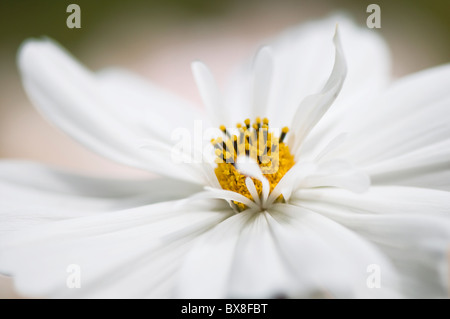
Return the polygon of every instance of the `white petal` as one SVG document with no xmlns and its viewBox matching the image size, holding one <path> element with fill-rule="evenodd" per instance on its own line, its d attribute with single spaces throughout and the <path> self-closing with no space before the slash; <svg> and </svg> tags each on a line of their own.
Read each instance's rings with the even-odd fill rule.
<svg viewBox="0 0 450 319">
<path fill-rule="evenodd" d="M 164 172 L 163 175 L 171 175 L 181 179 L 204 185 L 207 183 L 209 176 L 213 170 L 212 166 L 198 150 L 193 147 L 187 150 L 183 147 L 175 147 L 156 140 L 140 140 L 139 147 L 143 152 L 152 157 L 152 164 Z M 166 170 L 171 170 L 171 172 L 167 174 Z"/>
<path fill-rule="evenodd" d="M 236 165 L 237 169 L 240 173 L 254 178 L 259 179 L 263 176 L 261 170 L 259 166 L 255 160 L 247 156 L 240 156 L 237 158 Z"/>
<path fill-rule="evenodd" d="M 89 215 L 96 213 L 139 206 L 159 202 L 183 198 L 201 190 L 198 186 L 176 180 L 158 178 L 146 180 L 129 180 L 96 178 L 73 174 L 34 163 L 10 161 L 0 161 L 0 234 L 46 222 L 55 221 Z"/>
<path fill-rule="evenodd" d="M 265 216 L 268 213 L 256 213 L 243 225 L 235 250 L 233 263 L 231 269 L 228 290 L 228 298 L 261 298 L 274 297 L 292 290 L 292 284 L 289 271 L 280 255 L 279 249 L 271 233 L 267 220 Z"/>
<path fill-rule="evenodd" d="M 62 194 L 75 197 L 96 198 L 103 198 L 112 200 L 136 196 L 145 195 L 149 201 L 164 201 L 172 198 L 183 197 L 197 191 L 201 188 L 197 185 L 167 178 L 131 179 L 125 179 L 94 177 L 74 173 L 42 164 L 28 161 L 2 160 L 0 163 L 0 180 L 11 185 L 28 188 L 32 190 L 37 190 L 44 191 L 50 194 Z M 160 192 L 155 187 L 155 181 L 162 183 Z M 175 187 L 175 183 L 179 183 L 179 187 Z M 171 187 L 165 187 L 166 184 Z M 171 192 L 167 192 L 169 188 Z"/>
<path fill-rule="evenodd" d="M 296 207 L 281 205 L 277 205 L 274 211 L 253 214 L 245 212 L 235 215 L 217 226 L 199 240 L 188 255 L 182 269 L 179 290 L 181 298 L 201 298 L 260 297 L 264 298 L 283 297 L 316 297 L 320 294 L 333 298 L 364 297 L 390 297 L 397 296 L 395 289 L 395 273 L 382 255 L 371 245 L 339 225 L 316 214 Z M 376 262 L 382 267 L 384 276 L 384 289 L 366 289 L 367 266 Z"/>
<path fill-rule="evenodd" d="M 424 147 L 412 152 L 384 161 L 379 164 L 375 163 L 365 170 L 372 175 L 371 180 L 376 185 L 400 185 L 450 191 L 450 184 L 449 180 L 450 174 L 450 139 L 440 143 L 435 143 L 427 147 Z"/>
<path fill-rule="evenodd" d="M 363 195 L 356 195 L 338 189 L 330 190 L 320 189 L 299 192 L 297 204 L 330 218 L 353 230 L 378 246 L 392 261 L 399 273 L 402 292 L 408 297 L 431 298 L 439 297 L 443 298 L 448 296 L 448 261 L 447 257 L 450 240 L 450 197 L 447 192 L 432 190 L 401 187 L 372 187 L 368 193 Z"/>
<path fill-rule="evenodd" d="M 173 131 L 178 128 L 183 128 L 193 132 L 195 121 L 202 121 L 203 125 L 208 126 L 209 124 L 205 116 L 198 107 L 167 91 L 140 77 L 125 70 L 119 69 L 109 68 L 97 72 L 98 84 L 100 89 L 104 96 L 108 98 L 108 104 L 109 112 L 113 113 L 120 120 L 125 122 L 130 127 L 139 132 L 144 136 L 148 136 L 173 145 L 173 143 L 170 138 Z"/>
<path fill-rule="evenodd" d="M 177 297 L 184 298 L 225 298 L 229 295 L 228 290 L 231 273 L 231 268 L 234 262 L 235 251 L 242 229 L 251 217 L 252 213 L 244 212 L 235 215 L 216 226 L 213 230 L 207 233 L 200 239 L 196 243 L 190 250 L 186 257 L 181 269 L 179 282 L 177 288 Z"/>
<path fill-rule="evenodd" d="M 355 152 L 355 156 L 359 163 L 364 164 L 382 163 L 382 161 L 391 159 L 428 146 L 450 139 L 450 130 L 446 124 L 446 116 L 449 112 L 448 107 L 450 103 L 450 94 L 447 98 L 436 102 L 429 102 L 420 109 L 405 113 L 394 122 L 392 117 L 384 122 L 383 129 L 376 129 L 371 123 L 366 127 L 366 131 L 364 135 L 364 143 L 371 147 L 356 145 L 359 149 L 365 152 L 362 155 Z M 371 119 L 378 125 L 381 124 L 376 117 Z M 376 134 L 373 133 L 372 129 L 377 130 Z"/>
<path fill-rule="evenodd" d="M 333 106 L 333 111 L 345 110 L 351 102 L 383 87 L 389 78 L 390 65 L 387 47 L 381 38 L 375 33 L 365 27 L 360 27 L 344 16 L 334 15 L 326 19 L 309 23 L 298 28 L 294 28 L 285 32 L 274 45 L 276 59 L 277 73 L 274 81 L 275 85 L 274 90 L 276 94 L 272 101 L 272 114 L 279 122 L 283 118 L 291 118 L 301 101 L 308 95 L 319 91 L 326 81 L 330 70 L 333 65 L 333 54 L 335 50 L 329 40 L 336 25 L 338 25 L 343 49 L 345 53 L 348 66 L 348 76 L 336 105 Z M 284 125 L 281 121 L 280 125 Z"/>
<path fill-rule="evenodd" d="M 372 92 L 376 92 L 387 83 L 390 73 L 390 59 L 386 44 L 377 34 L 364 26 L 359 27 L 345 16 L 334 15 L 325 19 L 300 25 L 287 30 L 276 38 L 265 41 L 273 49 L 274 61 L 274 69 L 268 114 L 262 116 L 269 117 L 273 127 L 282 127 L 289 124 L 286 120 L 292 118 L 299 104 L 306 96 L 320 91 L 327 79 L 334 62 L 333 56 L 335 50 L 331 41 L 336 24 L 339 25 L 343 47 L 347 58 L 348 66 L 348 76 L 341 93 L 331 110 L 327 113 L 326 117 L 335 118 L 331 113 L 345 111 L 351 102 L 367 95 Z M 233 115 L 234 124 L 242 120 L 249 111 L 252 104 L 252 72 L 251 63 L 247 63 L 237 71 L 235 76 L 231 79 L 227 97 L 229 101 L 227 105 Z"/>
<path fill-rule="evenodd" d="M 245 183 L 247 188 L 256 204 L 256 205 L 260 205 L 261 203 L 259 195 L 256 189 L 255 185 L 253 181 L 250 177 L 248 177 L 245 179 Z"/>
<path fill-rule="evenodd" d="M 0 270 L 13 275 L 18 291 L 26 296 L 104 298 L 116 298 L 173 297 L 173 286 L 182 256 L 186 253 L 187 249 L 196 237 L 229 216 L 231 211 L 227 209 L 222 212 L 210 205 L 199 205 L 191 208 L 175 209 L 171 203 L 162 203 L 133 209 L 54 223 L 39 227 L 27 232 L 16 232 L 3 239 L 0 245 Z M 66 268 L 72 264 L 79 265 L 81 272 L 81 289 L 69 289 L 66 283 L 69 275 Z M 29 260 L 33 260 L 33 267 L 29 267 Z"/>
<path fill-rule="evenodd" d="M 450 241 L 450 223 L 448 219 L 419 216 L 410 217 L 402 216 L 372 216 L 368 218 L 352 218 L 351 227 L 359 233 L 378 245 L 385 254 L 389 256 L 401 275 L 402 294 L 415 298 L 448 298 L 450 291 L 448 285 L 449 280 L 448 271 L 449 267 L 448 256 Z"/>
<path fill-rule="evenodd" d="M 323 150 L 321 150 L 319 154 L 315 157 L 314 162 L 319 162 L 325 158 L 328 154 L 344 143 L 347 138 L 348 134 L 348 133 L 343 132 L 332 138 L 328 143 Z"/>
<path fill-rule="evenodd" d="M 253 100 L 253 88 L 252 84 L 253 78 L 253 72 L 250 61 L 246 61 L 246 63 L 238 69 L 234 71 L 234 73 L 227 84 L 224 94 L 225 104 L 228 115 L 229 121 L 226 125 L 229 126 L 233 126 L 250 117 L 252 110 Z"/>
<path fill-rule="evenodd" d="M 284 200 L 289 200 L 292 193 L 297 189 L 299 184 L 305 177 L 313 174 L 318 167 L 313 163 L 307 162 L 298 162 L 284 175 L 275 187 L 268 198 L 267 205 L 271 205 L 281 194 L 286 199 Z"/>
<path fill-rule="evenodd" d="M 303 180 L 299 181 L 297 187 L 302 188 L 327 187 L 328 186 L 343 188 L 351 190 L 352 192 L 361 193 L 365 192 L 370 187 L 370 178 L 366 173 L 356 168 L 349 163 L 341 160 L 336 160 L 332 161 L 324 162 L 318 165 L 315 173 L 304 178 Z"/>
<path fill-rule="evenodd" d="M 250 113 L 245 118 L 254 118 L 260 116 L 264 116 L 267 114 L 268 100 L 270 92 L 272 80 L 274 66 L 273 55 L 271 48 L 267 47 L 262 47 L 257 53 L 254 59 L 253 66 L 253 107 Z"/>
<path fill-rule="evenodd" d="M 270 191 L 270 185 L 268 181 L 264 176 L 259 166 L 256 161 L 249 157 L 245 156 L 241 156 L 237 159 L 236 168 L 240 173 L 259 180 L 262 184 L 262 192 L 261 197 L 263 208 L 268 199 Z"/>
<path fill-rule="evenodd" d="M 273 297 L 285 292 L 287 286 L 291 284 L 289 275 L 284 268 L 283 261 L 280 257 L 266 220 L 264 213 L 253 213 L 245 211 L 230 218 L 216 227 L 202 238 L 193 248 L 186 259 L 181 275 L 180 296 L 184 298 L 200 298 Z"/>
<path fill-rule="evenodd" d="M 94 151 L 108 158 L 123 164 L 182 179 L 193 180 L 185 173 L 188 167 L 180 167 L 171 161 L 170 153 L 150 154 L 140 149 L 138 143 L 140 139 L 150 137 L 144 135 L 127 121 L 130 117 L 120 116 L 111 106 L 112 97 L 104 93 L 97 78 L 90 72 L 81 66 L 60 48 L 50 41 L 29 40 L 23 44 L 19 53 L 18 61 L 24 86 L 30 98 L 38 109 L 51 121 L 77 140 Z M 135 112 L 129 108 L 125 112 Z"/>
<path fill-rule="evenodd" d="M 184 205 L 192 201 L 196 201 L 202 199 L 223 199 L 229 202 L 236 201 L 245 205 L 253 209 L 258 209 L 258 206 L 256 206 L 255 202 L 240 194 L 236 192 L 227 190 L 208 187 L 205 187 L 205 191 L 196 194 L 186 199 L 181 203 Z"/>
<path fill-rule="evenodd" d="M 296 282 L 296 293 L 298 297 L 309 297 L 318 294 L 330 298 L 368 298 L 381 297 L 385 298 L 398 297 L 397 289 L 397 274 L 385 256 L 374 246 L 361 237 L 329 219 L 309 210 L 299 207 L 278 204 L 273 208 L 279 214 L 273 213 L 273 219 L 269 219 L 270 226 L 283 258 L 289 265 L 293 272 L 292 281 Z M 381 268 L 383 276 L 382 285 L 379 289 L 372 289 L 367 285 L 368 267 L 375 264 Z"/>
<path fill-rule="evenodd" d="M 337 27 L 334 39 L 335 49 L 335 63 L 333 69 L 327 82 L 319 94 L 307 96 L 301 103 L 294 115 L 291 125 L 293 129 L 294 142 L 292 146 L 292 150 L 296 155 L 298 157 L 300 149 L 302 143 L 309 133 L 323 116 L 334 101 L 339 93 L 341 89 L 347 73 L 346 63 L 343 54 L 340 42 Z"/>
<path fill-rule="evenodd" d="M 212 121 L 212 124 L 218 127 L 224 123 L 228 124 L 227 117 L 222 100 L 217 84 L 211 72 L 207 66 L 203 63 L 199 61 L 194 61 L 191 66 L 194 78 L 200 93 L 202 99 L 206 109 L 207 114 Z"/>
<path fill-rule="evenodd" d="M 350 159 L 359 166 L 363 167 L 371 176 L 375 183 L 384 184 L 395 184 L 446 189 L 450 187 L 449 180 L 444 178 L 449 175 L 450 165 L 448 150 L 450 141 L 450 131 L 447 121 L 449 109 L 450 97 L 448 86 L 450 82 L 450 64 L 414 74 L 396 82 L 387 92 L 376 99 L 362 104 L 343 119 L 339 127 L 349 133 L 349 138 L 343 146 L 338 148 L 334 155 Z"/>
<path fill-rule="evenodd" d="M 403 214 L 408 215 L 418 214 L 444 216 L 450 216 L 450 197 L 448 192 L 429 189 L 395 186 L 371 186 L 367 192 L 363 194 L 356 194 L 343 189 L 333 188 L 301 189 L 290 198 L 298 204 L 303 206 L 315 203 L 332 207 L 339 206 L 346 208 L 349 211 L 367 214 Z"/>
</svg>

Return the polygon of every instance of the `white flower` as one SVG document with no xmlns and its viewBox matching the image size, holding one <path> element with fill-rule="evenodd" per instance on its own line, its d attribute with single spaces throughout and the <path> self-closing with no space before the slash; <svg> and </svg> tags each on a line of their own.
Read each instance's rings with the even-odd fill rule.
<svg viewBox="0 0 450 319">
<path fill-rule="evenodd" d="M 286 31 L 269 46 L 259 50 L 252 62 L 239 70 L 225 94 L 220 93 L 208 68 L 200 62 L 193 62 L 193 73 L 205 106 L 206 114 L 190 106 L 184 101 L 124 71 L 112 70 L 94 73 L 85 69 L 49 40 L 28 40 L 19 51 L 19 65 L 25 88 L 31 100 L 47 118 L 77 140 L 99 154 L 123 164 L 158 173 L 164 177 L 148 181 L 120 181 L 78 176 L 33 163 L 3 161 L 0 165 L 0 272 L 13 275 L 18 291 L 27 296 L 63 297 L 185 297 L 189 298 L 260 297 L 448 297 L 448 250 L 450 242 L 450 129 L 448 125 L 450 66 L 443 66 L 412 75 L 389 85 L 389 59 L 384 43 L 372 30 L 360 29 L 342 17 L 331 18 Z M 249 118 L 260 128 L 265 123 L 264 116 L 269 119 L 273 137 L 253 161 L 215 164 L 204 160 L 208 156 L 220 161 L 225 134 L 212 142 L 217 149 L 195 146 L 191 154 L 177 153 L 184 161 L 174 161 L 172 132 L 179 127 L 194 131 L 195 120 L 201 120 L 204 129 L 226 125 L 222 130 L 241 139 L 235 125 Z M 280 156 L 276 179 L 264 174 L 261 157 L 263 150 Z M 78 265 L 80 289 L 70 289 L 67 285 L 69 265 Z M 258 136 L 258 144 L 249 136 L 249 154 L 267 138 Z M 237 159 L 232 136 L 229 143 L 230 158 Z M 202 161 L 185 161 L 200 153 Z M 340 33 L 331 42 L 336 22 Z M 282 134 L 286 143 L 276 144 Z"/>
</svg>

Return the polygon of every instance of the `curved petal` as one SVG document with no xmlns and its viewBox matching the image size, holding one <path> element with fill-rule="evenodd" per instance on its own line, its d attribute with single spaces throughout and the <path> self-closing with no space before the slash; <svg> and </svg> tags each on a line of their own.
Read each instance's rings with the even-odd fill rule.
<svg viewBox="0 0 450 319">
<path fill-rule="evenodd" d="M 305 190 L 297 193 L 297 199 L 295 203 L 327 217 L 354 231 L 376 245 L 386 254 L 396 267 L 400 276 L 400 282 L 402 293 L 408 297 L 431 298 L 437 297 L 442 298 L 448 297 L 448 261 L 447 257 L 450 243 L 450 197 L 448 192 L 404 187 L 372 187 L 368 193 L 361 195 L 357 195 L 337 189 Z"/>
<path fill-rule="evenodd" d="M 319 163 L 305 162 L 297 162 L 282 178 L 271 193 L 268 199 L 268 205 L 272 204 L 281 194 L 288 203 L 292 193 L 301 189 L 329 187 L 335 187 L 347 189 L 356 193 L 363 193 L 369 189 L 371 182 L 368 175 L 348 162 L 341 160 L 333 160 Z"/>
<path fill-rule="evenodd" d="M 447 122 L 449 111 L 450 95 L 448 88 L 450 81 L 450 64 L 411 75 L 394 83 L 390 89 L 380 96 L 372 101 L 362 104 L 344 117 L 340 126 L 341 130 L 349 132 L 347 141 L 333 152 L 333 156 L 345 157 L 368 172 L 375 184 L 408 185 L 420 187 L 428 187 L 448 190 L 450 186 L 448 177 L 450 173 L 450 156 L 449 152 L 450 130 Z"/>
<path fill-rule="evenodd" d="M 127 105 L 121 105 L 123 112 L 117 112 L 117 106 L 112 108 L 114 96 L 105 91 L 97 77 L 80 65 L 60 48 L 49 40 L 29 40 L 21 46 L 18 58 L 18 62 L 22 77 L 24 86 L 31 100 L 44 116 L 77 140 L 94 151 L 108 158 L 123 164 L 151 171 L 168 176 L 194 181 L 190 174 L 185 173 L 190 170 L 189 165 L 176 164 L 171 159 L 171 153 L 161 152 L 149 153 L 140 148 L 139 141 L 152 136 L 131 125 L 134 115 L 123 116 L 123 113 L 137 112 Z M 159 107 L 165 108 L 167 104 Z"/>
<path fill-rule="evenodd" d="M 231 201 L 236 201 L 244 204 L 252 209 L 259 209 L 259 206 L 256 206 L 255 202 L 254 202 L 248 198 L 237 192 L 209 187 L 205 187 L 205 191 L 196 194 L 184 200 L 181 204 L 186 204 L 192 201 L 195 201 L 201 199 L 223 199 L 231 204 Z"/>
<path fill-rule="evenodd" d="M 261 170 L 258 164 L 252 159 L 248 157 L 244 156 L 240 156 L 237 160 L 236 167 L 239 172 L 245 175 L 256 179 L 260 181 L 262 185 L 262 191 L 261 195 L 262 207 L 265 207 L 266 202 L 268 198 L 270 191 L 270 186 L 269 182 L 265 176 L 263 175 Z"/>
<path fill-rule="evenodd" d="M 331 40 L 336 24 L 338 24 L 341 36 L 342 46 L 346 56 L 348 67 L 348 76 L 341 92 L 332 109 L 332 113 L 337 111 L 345 113 L 346 108 L 354 101 L 384 87 L 389 80 L 390 72 L 390 59 L 387 47 L 383 40 L 375 33 L 354 24 L 348 17 L 340 15 L 334 15 L 325 19 L 308 23 L 289 29 L 276 38 L 265 41 L 273 49 L 274 63 L 274 70 L 269 100 L 268 113 L 257 115 L 269 117 L 273 127 L 281 128 L 289 123 L 298 107 L 299 103 L 307 96 L 320 91 L 325 83 L 333 66 L 335 49 Z M 227 95 L 228 101 L 227 106 L 233 115 L 232 124 L 242 121 L 244 114 L 241 110 L 248 110 L 252 104 L 251 94 L 252 72 L 251 64 L 247 62 L 244 66 L 239 69 L 231 80 Z M 334 118 L 333 114 L 328 113 L 326 117 Z"/>
<path fill-rule="evenodd" d="M 322 90 L 317 94 L 307 96 L 303 100 L 294 114 L 291 124 L 293 128 L 293 134 L 290 138 L 294 141 L 291 145 L 292 150 L 298 158 L 301 146 L 306 137 L 327 111 L 338 95 L 341 89 L 347 74 L 347 69 L 340 41 L 337 26 L 336 31 L 333 41 L 335 45 L 335 62 L 331 74 Z"/>
<path fill-rule="evenodd" d="M 299 182 L 303 180 L 307 176 L 312 175 L 315 171 L 317 167 L 314 163 L 308 162 L 298 162 L 284 175 L 278 183 L 270 194 L 267 202 L 270 206 L 281 194 L 288 201 L 291 195 L 296 189 Z"/>
<path fill-rule="evenodd" d="M 195 238 L 229 216 L 231 211 L 227 207 L 214 205 L 206 202 L 200 205 L 176 209 L 172 203 L 162 203 L 121 211 L 64 221 L 49 223 L 24 232 L 15 232 L 3 238 L 0 244 L 0 270 L 13 276 L 18 292 L 26 296 L 69 298 L 119 298 L 172 297 L 180 261 Z M 80 289 L 71 289 L 67 283 L 71 278 L 71 264 L 78 268 L 80 279 Z M 29 263 L 30 260 L 34 261 L 31 268 Z"/>
<path fill-rule="evenodd" d="M 12 161 L 0 161 L 0 236 L 7 232 L 47 222 L 74 218 L 112 210 L 123 209 L 165 201 L 179 199 L 189 196 L 202 189 L 198 186 L 176 180 L 158 178 L 147 180 L 125 180 L 87 177 L 66 172 L 35 163 Z"/>
</svg>

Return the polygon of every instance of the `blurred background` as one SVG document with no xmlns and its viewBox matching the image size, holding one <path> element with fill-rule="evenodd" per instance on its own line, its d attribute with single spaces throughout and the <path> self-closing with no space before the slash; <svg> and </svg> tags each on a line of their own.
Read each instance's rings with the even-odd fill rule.
<svg viewBox="0 0 450 319">
<path fill-rule="evenodd" d="M 82 173 L 108 176 L 131 177 L 142 176 L 142 173 L 113 164 L 86 150 L 41 118 L 28 100 L 22 88 L 16 65 L 16 53 L 22 41 L 30 37 L 49 36 L 62 44 L 93 71 L 110 66 L 118 66 L 129 69 L 195 102 L 200 100 L 190 70 L 190 61 L 200 59 L 208 64 L 221 84 L 235 64 L 254 53 L 259 43 L 288 27 L 308 20 L 322 18 L 337 11 L 349 13 L 360 25 L 365 26 L 368 14 L 365 9 L 371 2 L 381 6 L 381 29 L 372 29 L 385 37 L 392 51 L 393 63 L 393 76 L 398 77 L 450 61 L 450 0 L 397 0 L 393 1 L 337 0 L 306 0 L 302 1 L 286 0 L 229 0 L 225 1 L 203 0 L 107 0 L 0 0 L 0 158 L 27 159 L 49 164 Z M 66 7 L 74 2 L 81 7 L 81 29 L 69 29 L 66 25 Z M 14 297 L 11 281 L 0 275 L 0 297 Z"/>
<path fill-rule="evenodd" d="M 347 12 L 364 27 L 368 14 L 366 10 L 369 3 L 377 3 L 381 8 L 381 29 L 372 29 L 384 36 L 391 48 L 393 57 L 393 75 L 397 77 L 450 61 L 450 0 L 426 0 L 366 1 L 362 0 L 310 1 L 256 1 L 168 0 L 164 1 L 150 0 L 95 0 L 54 0 L 1 0 L 0 7 L 0 158 L 29 159 L 89 174 L 135 177 L 142 173 L 115 165 L 86 150 L 43 120 L 28 100 L 22 88 L 15 61 L 18 47 L 24 39 L 31 37 L 49 36 L 59 42 L 91 69 L 96 70 L 113 65 L 129 69 L 148 78 L 158 85 L 168 88 L 189 99 L 198 102 L 199 98 L 190 70 L 190 62 L 195 59 L 201 59 L 211 67 L 220 84 L 236 63 L 253 53 L 261 41 L 276 34 L 285 28 L 308 20 L 322 18 L 336 11 Z M 66 25 L 66 8 L 71 2 L 81 6 L 81 29 L 69 29 Z"/>
</svg>

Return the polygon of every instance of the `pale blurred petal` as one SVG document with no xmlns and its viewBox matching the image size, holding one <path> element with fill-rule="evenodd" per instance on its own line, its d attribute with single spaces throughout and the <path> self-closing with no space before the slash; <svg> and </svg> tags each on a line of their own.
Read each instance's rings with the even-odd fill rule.
<svg viewBox="0 0 450 319">
<path fill-rule="evenodd" d="M 447 192 L 442 191 L 403 187 L 379 187 L 371 187 L 368 193 L 361 195 L 357 195 L 338 189 L 326 189 L 304 190 L 297 193 L 297 199 L 293 203 L 325 216 L 339 223 L 375 244 L 394 264 L 400 275 L 401 292 L 408 297 L 431 298 L 443 298 L 448 297 L 448 262 L 447 258 L 450 241 L 450 197 Z"/>
<path fill-rule="evenodd" d="M 391 88 L 377 98 L 349 113 L 339 126 L 343 130 L 349 132 L 347 141 L 340 147 L 336 149 L 333 155 L 350 159 L 355 164 L 365 169 L 371 176 L 373 182 L 377 184 L 393 184 L 435 188 L 448 190 L 450 186 L 448 176 L 450 168 L 450 133 L 448 122 L 450 95 L 448 88 L 450 81 L 450 64 L 417 73 L 400 80 L 393 84 Z"/>
<path fill-rule="evenodd" d="M 304 24 L 287 30 L 276 38 L 265 41 L 273 50 L 274 62 L 274 70 L 269 99 L 268 115 L 274 127 L 280 127 L 288 125 L 300 103 L 306 96 L 319 92 L 323 87 L 327 80 L 334 63 L 334 55 L 335 49 L 332 40 L 334 30 L 337 24 L 348 67 L 348 75 L 341 92 L 327 116 L 334 119 L 334 113 L 341 114 L 355 101 L 372 93 L 377 92 L 388 83 L 390 75 L 390 57 L 386 44 L 375 32 L 357 26 L 348 17 L 340 15 L 334 15 L 325 19 Z M 227 96 L 227 106 L 233 116 L 231 125 L 243 120 L 246 111 L 251 104 L 252 70 L 251 65 L 247 61 L 236 73 L 230 81 Z M 257 114 L 262 117 L 267 114 Z"/>
<path fill-rule="evenodd" d="M 172 153 L 165 151 L 160 151 L 149 152 L 143 149 L 141 143 L 143 139 L 151 140 L 153 136 L 144 134 L 133 126 L 129 120 L 131 116 L 125 117 L 113 111 L 118 109 L 111 106 L 111 97 L 102 90 L 97 77 L 78 63 L 54 43 L 49 40 L 29 40 L 22 45 L 18 59 L 24 86 L 31 100 L 43 115 L 75 139 L 92 150 L 108 158 L 123 164 L 186 180 L 201 182 L 201 177 L 195 177 L 196 172 L 191 170 L 189 165 L 175 164 L 171 157 Z M 129 112 L 137 111 L 122 105 Z"/>
<path fill-rule="evenodd" d="M 107 298 L 168 297 L 172 295 L 180 258 L 185 254 L 193 239 L 229 216 L 230 211 L 222 206 L 207 204 L 192 205 L 188 208 L 177 208 L 169 202 L 103 214 L 63 221 L 48 223 L 23 232 L 15 232 L 5 236 L 0 244 L 0 271 L 13 275 L 17 291 L 26 296 L 39 296 L 66 298 Z M 68 277 L 67 267 L 72 264 L 79 265 L 81 272 L 81 289 L 71 289 L 65 284 Z M 30 260 L 34 262 L 30 268 Z"/>
<path fill-rule="evenodd" d="M 178 128 L 184 128 L 190 131 L 194 131 L 194 121 L 201 121 L 206 128 L 210 124 L 203 111 L 196 106 L 170 92 L 163 89 L 150 82 L 145 79 L 125 70 L 114 68 L 109 68 L 97 72 L 98 84 L 101 91 L 108 99 L 108 103 L 109 111 L 143 136 L 147 136 L 164 142 L 168 144 L 175 144 L 171 138 L 172 132 Z"/>
<path fill-rule="evenodd" d="M 224 107 L 221 94 L 219 90 L 216 82 L 209 68 L 203 63 L 199 61 L 194 61 L 191 66 L 194 78 L 201 97 L 207 113 L 209 118 L 216 127 L 218 127 L 223 124 L 227 122 L 227 113 Z"/>
<path fill-rule="evenodd" d="M 149 180 L 125 180 L 109 178 L 98 178 L 79 175 L 52 168 L 36 163 L 12 161 L 0 161 L 0 236 L 12 231 L 44 223 L 91 215 L 97 213 L 146 205 L 158 202 L 180 199 L 198 192 L 201 188 L 193 184 L 166 178 L 157 178 Z"/>
<path fill-rule="evenodd" d="M 181 297 L 208 298 L 258 297 L 262 298 L 285 297 L 312 297 L 322 294 L 333 298 L 382 296 L 389 297 L 397 296 L 394 290 L 396 276 L 390 265 L 374 246 L 335 223 L 311 212 L 292 206 L 276 206 L 270 213 L 255 214 L 244 212 L 234 216 L 217 226 L 204 236 L 192 249 L 183 265 L 179 290 Z M 376 262 L 383 266 L 386 284 L 383 290 L 371 290 L 366 287 L 367 266 Z"/>
</svg>

